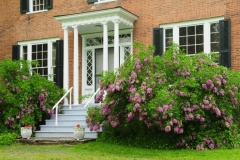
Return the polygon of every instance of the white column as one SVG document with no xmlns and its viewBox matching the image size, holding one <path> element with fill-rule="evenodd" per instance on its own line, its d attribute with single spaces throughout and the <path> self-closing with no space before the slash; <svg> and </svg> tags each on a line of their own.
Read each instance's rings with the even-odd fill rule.
<svg viewBox="0 0 240 160">
<path fill-rule="evenodd" d="M 78 64 L 79 66 L 78 61 L 78 57 L 79 59 L 78 54 L 78 27 L 76 24 L 74 27 L 73 25 L 74 31 L 74 55 L 73 59 L 74 57 L 73 70 L 73 91 L 74 89 L 73 95 L 74 103 L 72 104 L 76 105 L 80 103 L 78 103 L 79 95 L 79 83 L 78 81 L 79 77 Z"/>
<path fill-rule="evenodd" d="M 103 69 L 104 71 L 108 71 L 108 31 L 107 22 L 103 22 L 102 25 L 103 23 Z"/>
<path fill-rule="evenodd" d="M 69 64 L 68 59 L 69 59 L 68 56 L 68 31 L 67 27 L 63 27 L 64 33 L 64 52 L 63 61 L 64 59 L 63 66 L 63 89 L 67 91 L 68 91 L 69 87 L 69 67 L 67 66 L 69 66 L 68 62 Z M 67 105 L 68 104 L 68 100 L 66 97 L 64 100 L 64 105 Z"/>
<path fill-rule="evenodd" d="M 204 34 L 204 42 L 203 40 L 204 47 L 204 51 L 203 52 L 208 54 L 209 53 L 211 52 L 210 47 L 210 23 L 209 22 L 205 22 L 204 25 L 204 30 L 203 28 Z"/>
<path fill-rule="evenodd" d="M 119 67 L 119 21 L 117 20 L 112 21 L 114 22 L 114 70 L 118 69 Z"/>
</svg>

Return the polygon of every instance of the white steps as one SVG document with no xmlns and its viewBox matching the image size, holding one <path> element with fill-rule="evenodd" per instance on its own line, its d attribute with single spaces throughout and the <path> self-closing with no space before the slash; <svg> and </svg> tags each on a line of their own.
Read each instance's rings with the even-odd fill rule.
<svg viewBox="0 0 240 160">
<path fill-rule="evenodd" d="M 70 108 L 69 110 L 69 106 L 62 106 L 61 108 L 62 114 L 58 114 L 58 124 L 56 127 L 55 122 L 55 114 L 50 120 L 46 120 L 46 124 L 44 125 L 40 125 L 40 131 L 35 131 L 35 135 L 36 137 L 55 138 L 69 138 L 73 137 L 73 132 L 76 125 L 79 124 L 83 127 L 85 128 L 85 134 L 84 138 L 97 138 L 97 133 L 93 131 L 92 133 L 86 125 L 86 119 L 87 111 L 84 107 L 85 104 L 81 104 L 79 105 L 73 105 L 71 110 Z M 94 106 L 99 104 L 90 104 L 90 106 Z"/>
</svg>

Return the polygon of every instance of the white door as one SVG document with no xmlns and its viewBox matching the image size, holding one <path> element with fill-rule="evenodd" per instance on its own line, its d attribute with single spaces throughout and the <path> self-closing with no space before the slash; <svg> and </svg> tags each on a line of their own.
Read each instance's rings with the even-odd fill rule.
<svg viewBox="0 0 240 160">
<path fill-rule="evenodd" d="M 100 80 L 102 74 L 103 68 L 103 49 L 102 48 L 98 49 L 95 49 L 95 93 L 96 91 L 100 86 L 99 80 Z M 114 71 L 114 48 L 112 47 L 110 48 L 108 48 L 108 71 Z"/>
</svg>

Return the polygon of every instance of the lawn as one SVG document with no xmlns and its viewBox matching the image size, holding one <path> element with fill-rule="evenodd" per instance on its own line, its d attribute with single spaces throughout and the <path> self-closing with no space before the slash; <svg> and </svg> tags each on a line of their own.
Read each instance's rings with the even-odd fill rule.
<svg viewBox="0 0 240 160">
<path fill-rule="evenodd" d="M 220 149 L 203 151 L 189 150 L 164 150 L 146 149 L 115 145 L 108 144 L 101 142 L 89 142 L 84 144 L 70 145 L 39 145 L 41 146 L 33 145 L 26 145 L 16 144 L 8 146 L 0 146 L 0 160 L 14 160 L 18 159 L 35 160 L 33 159 L 42 160 L 40 159 L 49 160 L 76 160 L 82 159 L 91 160 L 112 160 L 116 159 L 119 160 L 123 159 L 128 160 L 128 159 L 133 160 L 146 160 L 150 159 L 167 160 L 229 160 L 236 160 L 240 159 L 240 149 Z"/>
</svg>

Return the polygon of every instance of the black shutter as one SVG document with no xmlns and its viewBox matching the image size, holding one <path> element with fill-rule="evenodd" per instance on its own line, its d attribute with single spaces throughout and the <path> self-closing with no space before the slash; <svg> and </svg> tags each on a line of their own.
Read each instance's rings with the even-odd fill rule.
<svg viewBox="0 0 240 160">
<path fill-rule="evenodd" d="M 98 0 L 87 0 L 88 3 L 91 3 L 98 2 Z"/>
<path fill-rule="evenodd" d="M 55 62 L 56 66 L 55 71 L 56 77 L 55 75 L 54 81 L 58 87 L 59 86 L 61 88 L 63 88 L 63 40 L 57 40 L 56 43 L 56 60 Z"/>
<path fill-rule="evenodd" d="M 53 5 L 52 7 L 52 0 L 44 0 L 45 8 L 46 9 L 52 9 Z"/>
<path fill-rule="evenodd" d="M 12 60 L 20 60 L 20 45 L 12 45 Z"/>
<path fill-rule="evenodd" d="M 164 29 L 162 28 L 154 28 L 153 31 L 153 45 L 155 46 L 155 50 L 154 55 L 159 55 L 160 57 L 163 53 L 163 33 Z"/>
<path fill-rule="evenodd" d="M 20 0 L 20 13 L 24 13 L 29 12 L 29 0 Z"/>
<path fill-rule="evenodd" d="M 219 23 L 219 49 L 220 57 L 219 61 L 220 65 L 230 68 L 231 68 L 231 32 L 230 27 L 231 29 L 230 23 L 230 19 L 226 19 L 224 20 L 220 20 Z"/>
</svg>

